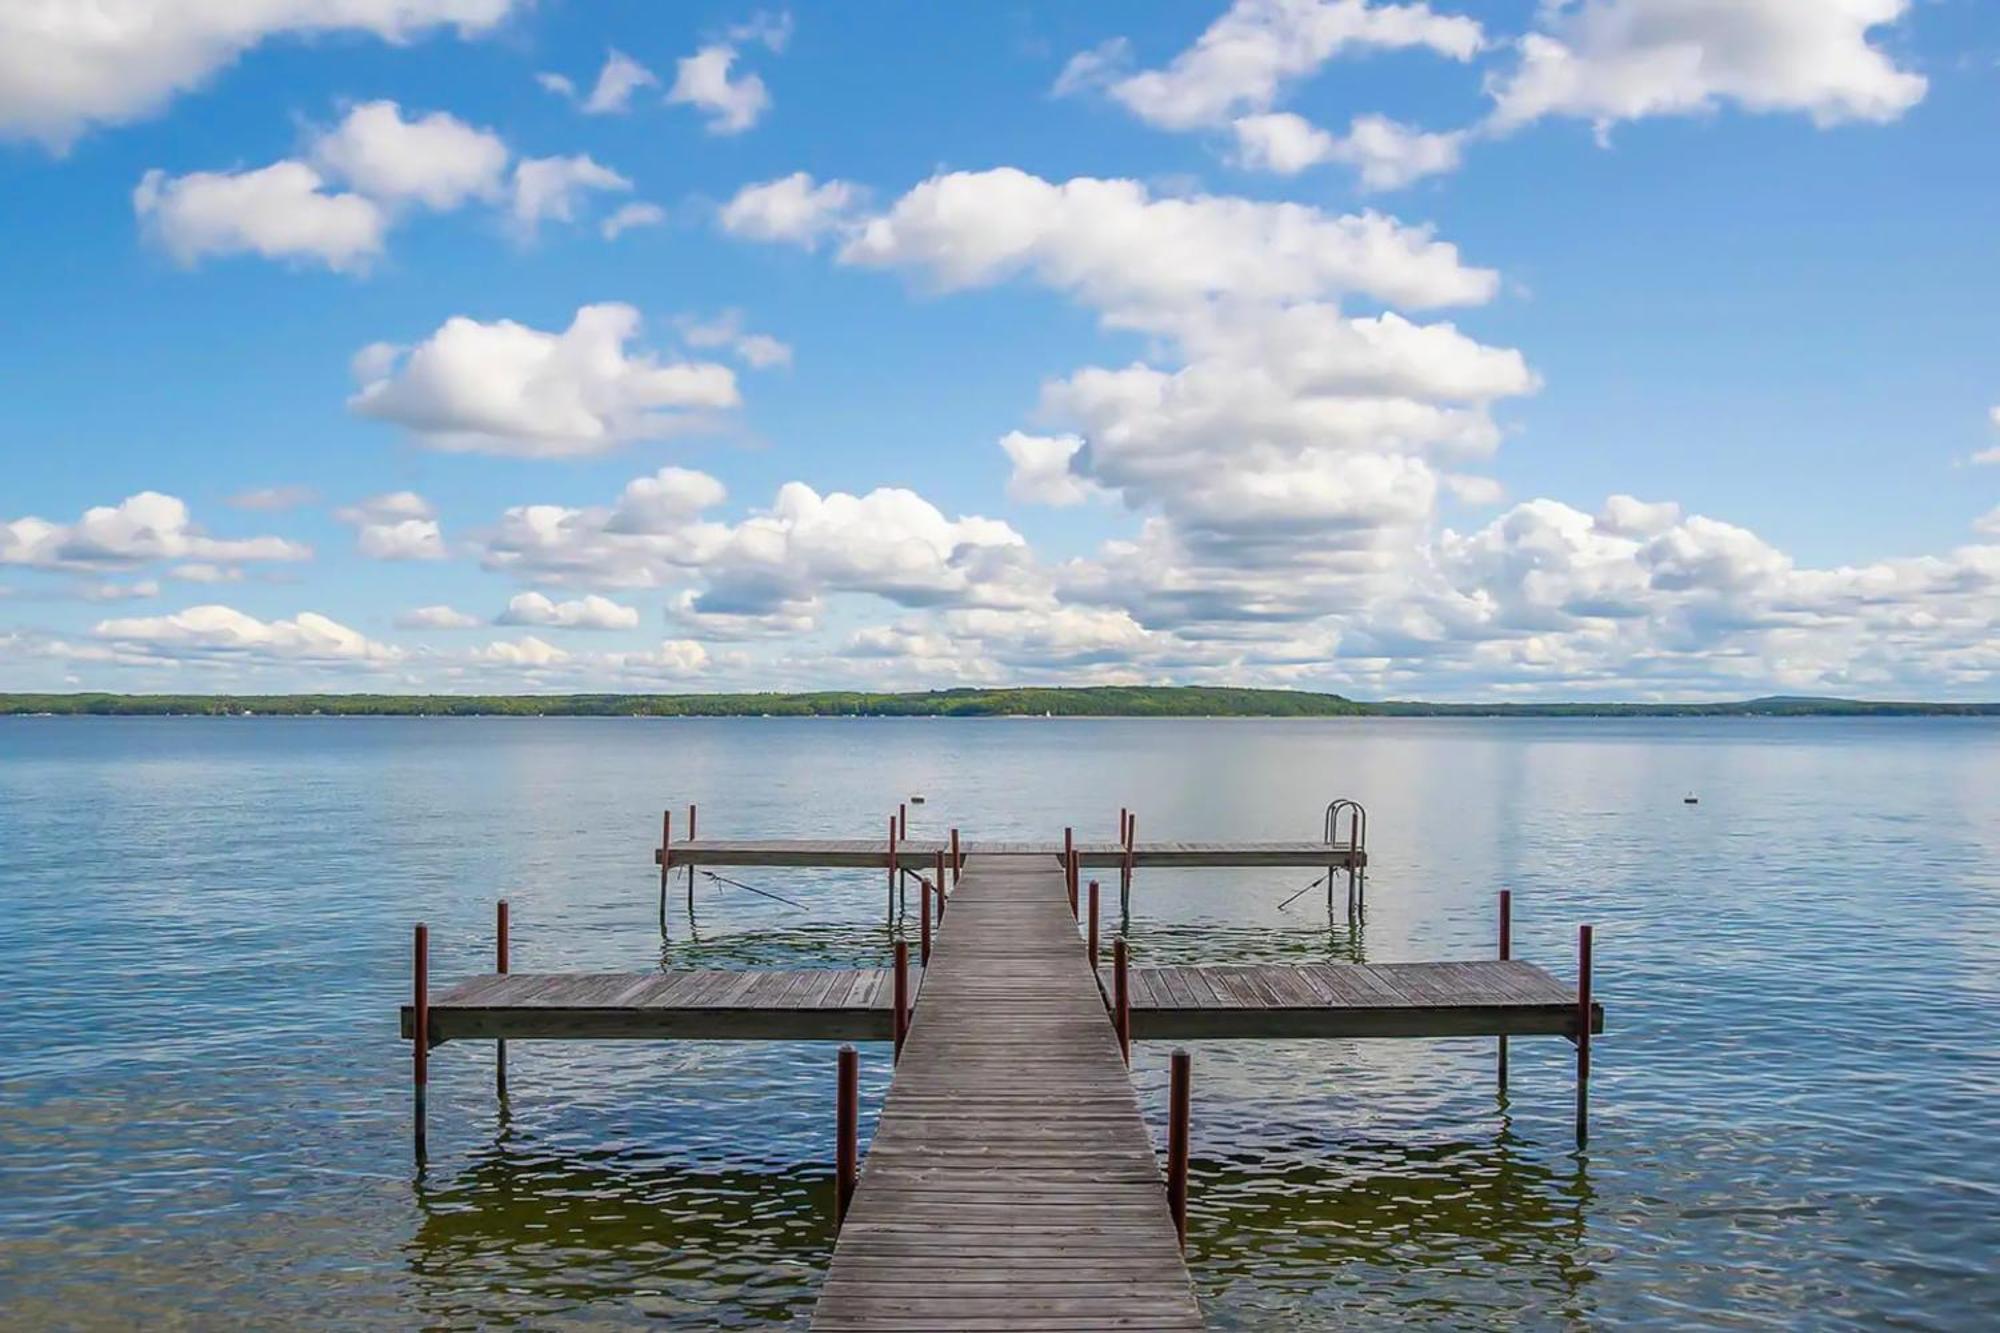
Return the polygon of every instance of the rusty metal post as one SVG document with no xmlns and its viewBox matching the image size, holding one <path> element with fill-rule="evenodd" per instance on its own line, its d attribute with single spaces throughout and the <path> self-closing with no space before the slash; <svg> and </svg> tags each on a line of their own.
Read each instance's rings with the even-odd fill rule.
<svg viewBox="0 0 2000 1333">
<path fill-rule="evenodd" d="M 1504 962 L 1511 958 L 1511 890 L 1501 890 L 1499 894 L 1499 933 L 1498 956 Z M 1508 1083 L 1508 1039 L 1504 1035 L 1498 1038 L 1497 1053 L 1497 1078 L 1499 1090 L 1504 1094 Z"/>
<path fill-rule="evenodd" d="M 1182 1250 L 1186 1246 L 1191 1093 L 1191 1058 L 1185 1047 L 1174 1051 L 1171 1058 L 1167 1185 L 1169 1206 Z"/>
<path fill-rule="evenodd" d="M 921 926 L 920 931 L 920 962 L 922 966 L 928 967 L 931 952 L 932 920 L 932 884 L 919 875 L 920 889 Z"/>
<path fill-rule="evenodd" d="M 899 939 L 894 944 L 894 1003 L 893 1036 L 895 1057 L 899 1060 L 909 1026 L 909 1002 L 908 947 L 907 942 Z"/>
<path fill-rule="evenodd" d="M 1124 1060 L 1128 1068 L 1130 1063 L 1130 1012 L 1128 970 L 1128 951 L 1126 941 L 1121 934 L 1113 943 L 1114 971 L 1114 1025 Z"/>
<path fill-rule="evenodd" d="M 507 900 L 499 900 L 496 910 L 496 973 L 503 975 L 509 972 L 510 934 L 510 909 Z M 496 1042 L 496 1095 L 503 1100 L 507 1097 L 507 1042 L 499 1038 Z"/>
<path fill-rule="evenodd" d="M 840 1227 L 850 1206 L 858 1175 L 858 1127 L 859 1121 L 858 1054 L 853 1044 L 844 1044 L 839 1049 L 837 1057 L 837 1150 L 835 1212 L 836 1232 Z"/>
<path fill-rule="evenodd" d="M 1582 1151 L 1588 1144 L 1588 1090 L 1592 1017 L 1592 960 L 1593 926 L 1583 925 L 1578 928 L 1578 994 L 1576 1056 L 1577 1061 L 1575 1135 L 1577 1148 Z"/>
<path fill-rule="evenodd" d="M 1099 969 L 1099 929 L 1100 895 L 1099 881 L 1093 879 L 1088 886 L 1088 906 L 1089 910 L 1088 931 L 1088 953 L 1089 961 L 1094 973 Z"/>
<path fill-rule="evenodd" d="M 430 1019 L 428 997 L 428 935 L 426 923 L 416 923 L 413 936 L 413 1016 L 412 1033 L 413 1055 L 414 1151 L 418 1164 L 422 1165 L 427 1157 L 427 1092 Z"/>
</svg>

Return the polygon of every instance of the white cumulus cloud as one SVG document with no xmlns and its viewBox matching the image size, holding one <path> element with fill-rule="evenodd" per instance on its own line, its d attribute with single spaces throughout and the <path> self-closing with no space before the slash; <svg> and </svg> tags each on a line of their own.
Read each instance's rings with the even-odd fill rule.
<svg viewBox="0 0 2000 1333">
<path fill-rule="evenodd" d="M 408 490 L 379 495 L 335 511 L 335 518 L 356 528 L 357 549 L 368 558 L 394 561 L 444 559 L 448 553 L 432 506 L 422 497 Z"/>
<path fill-rule="evenodd" d="M 0 5 L 0 138 L 30 138 L 61 150 L 92 125 L 127 123 L 156 113 L 175 95 L 198 87 L 251 48 L 276 36 L 360 32 L 400 45 L 444 26 L 469 36 L 490 30 L 516 8 L 511 0 L 20 0 Z"/>
<path fill-rule="evenodd" d="M 706 130 L 715 135 L 734 135 L 752 128 L 770 106 L 771 100 L 763 80 L 751 71 L 732 78 L 731 71 L 739 51 L 732 45 L 724 43 L 706 46 L 677 62 L 676 78 L 665 99 L 671 104 L 691 105 L 706 115 Z"/>
<path fill-rule="evenodd" d="M 149 235 L 179 263 L 191 266 L 206 256 L 250 252 L 267 258 L 316 261 L 335 271 L 359 271 L 382 251 L 390 216 L 378 203 L 361 195 L 329 189 L 320 173 L 305 163 L 285 160 L 260 169 L 238 172 L 195 172 L 173 178 L 158 169 L 147 171 L 132 195 L 135 212 Z"/>
<path fill-rule="evenodd" d="M 585 155 L 522 159 L 513 172 L 511 210 L 514 223 L 524 235 L 532 235 L 545 220 L 574 221 L 593 192 L 626 192 L 632 190 L 632 181 Z"/>
<path fill-rule="evenodd" d="M 721 210 L 720 223 L 727 232 L 754 240 L 795 243 L 810 247 L 845 228 L 861 198 L 858 187 L 843 181 L 816 182 L 804 171 L 741 189 Z"/>
<path fill-rule="evenodd" d="M 1421 131 L 1379 115 L 1357 116 L 1344 136 L 1336 136 L 1291 113 L 1278 112 L 1240 118 L 1232 124 L 1243 164 L 1290 176 L 1320 163 L 1337 162 L 1357 169 L 1363 189 L 1377 191 L 1399 189 L 1425 177 L 1453 171 L 1460 165 L 1466 134 L 1461 131 L 1438 133 Z"/>
<path fill-rule="evenodd" d="M 635 628 L 639 623 L 639 614 L 636 609 L 594 594 L 575 600 L 556 602 L 542 593 L 529 591 L 515 595 L 496 619 L 496 624 L 588 630 L 617 630 Z"/>
<path fill-rule="evenodd" d="M 504 141 L 494 132 L 474 128 L 446 113 L 436 112 L 406 120 L 397 102 L 380 100 L 354 106 L 337 126 L 315 139 L 310 148 L 311 162 L 329 177 L 387 207 L 411 202 L 438 211 L 452 210 L 474 198 L 492 200 L 499 196 L 510 153 Z"/>
<path fill-rule="evenodd" d="M 201 605 L 166 616 L 107 619 L 94 626 L 93 635 L 167 656 L 242 657 L 316 662 L 383 663 L 400 659 L 402 651 L 375 641 L 323 615 L 305 611 L 292 618 L 262 621 L 225 605 Z"/>
<path fill-rule="evenodd" d="M 177 497 L 150 491 L 129 496 L 117 505 L 90 507 L 74 523 L 62 524 L 31 516 L 0 522 L 0 563 L 50 570 L 103 571 L 162 561 L 187 560 L 218 562 L 289 562 L 310 559 L 311 548 L 273 535 L 239 539 L 210 537 L 192 518 L 186 503 Z"/>
<path fill-rule="evenodd" d="M 1489 83 L 1495 104 L 1490 123 L 1502 132 L 1551 115 L 1591 120 L 1602 130 L 1621 120 L 1705 112 L 1727 102 L 1754 111 L 1803 112 L 1820 125 L 1856 120 L 1882 122 L 1896 119 L 1923 98 L 1928 84 L 1871 41 L 1874 30 L 1898 22 L 1909 9 L 1909 0 L 1733 0 L 1729 3 L 1692 3 L 1688 0 L 1565 0 L 1543 6 L 1540 28 L 1520 39 L 1518 64 Z"/>
<path fill-rule="evenodd" d="M 1057 83 L 1058 94 L 1096 85 L 1148 123 L 1173 130 L 1216 126 L 1242 113 L 1268 109 L 1288 84 L 1311 75 L 1336 56 L 1353 51 L 1422 48 L 1459 61 L 1469 60 L 1484 44 L 1481 26 L 1469 17 L 1437 13 L 1427 4 L 1383 4 L 1360 0 L 1238 0 L 1165 68 L 1120 76 L 1117 69 L 1128 47 L 1104 45 L 1073 60 Z"/>
<path fill-rule="evenodd" d="M 360 390 L 348 401 L 353 411 L 405 427 L 421 444 L 442 450 L 562 458 L 597 453 L 629 441 L 694 428 L 710 414 L 740 405 L 734 374 L 724 366 L 702 362 L 664 362 L 643 350 L 627 350 L 640 328 L 640 312 L 627 305 L 613 303 L 581 307 L 567 330 L 547 333 L 506 319 L 488 323 L 457 315 L 412 349 L 375 344 L 355 358 Z"/>
<path fill-rule="evenodd" d="M 474 628 L 484 623 L 477 617 L 463 612 L 445 604 L 434 604 L 412 609 L 399 614 L 394 622 L 398 628 L 425 630 L 450 630 Z"/>
</svg>

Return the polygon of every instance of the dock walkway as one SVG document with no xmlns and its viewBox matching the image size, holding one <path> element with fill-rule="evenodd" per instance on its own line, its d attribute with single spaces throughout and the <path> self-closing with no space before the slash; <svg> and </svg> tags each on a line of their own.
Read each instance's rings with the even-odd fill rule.
<svg viewBox="0 0 2000 1333">
<path fill-rule="evenodd" d="M 1167 1204 L 1163 1179 L 1099 990 L 1068 907 L 1064 875 L 1053 857 L 987 854 L 969 860 L 937 940 L 929 974 L 812 1321 L 813 1329 L 1197 1329 L 1203 1327 Z"/>
</svg>

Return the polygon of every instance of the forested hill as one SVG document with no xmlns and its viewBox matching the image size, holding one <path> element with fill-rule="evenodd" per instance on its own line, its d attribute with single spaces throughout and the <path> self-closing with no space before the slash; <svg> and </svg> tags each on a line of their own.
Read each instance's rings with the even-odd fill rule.
<svg viewBox="0 0 2000 1333">
<path fill-rule="evenodd" d="M 1338 695 L 1295 691 L 1206 687 L 1145 686 L 1060 688 L 962 689 L 906 693 L 839 692 L 718 694 L 440 695 L 236 695 L 0 694 L 0 714 L 71 715 L 524 716 L 1005 716 L 1230 717 L 1429 716 L 1491 717 L 1822 716 L 2000 715 L 2000 704 L 1846 700 L 1804 697 L 1770 697 L 1743 701 L 1698 703 L 1434 703 L 1415 701 L 1358 702 Z"/>
</svg>

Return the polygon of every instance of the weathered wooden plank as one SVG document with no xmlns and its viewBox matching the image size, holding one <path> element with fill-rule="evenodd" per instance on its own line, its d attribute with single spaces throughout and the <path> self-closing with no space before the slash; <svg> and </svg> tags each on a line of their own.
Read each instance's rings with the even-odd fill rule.
<svg viewBox="0 0 2000 1333">
<path fill-rule="evenodd" d="M 660 973 L 507 974 L 471 978 L 431 999 L 432 1029 L 438 1041 L 477 1038 L 518 1040 L 563 1039 L 801 1040 L 880 1041 L 892 1036 L 890 996 L 885 969 L 721 970 L 710 969 Z M 411 1010 L 406 1004 L 399 1013 L 404 1037 L 410 1036 Z"/>
<path fill-rule="evenodd" d="M 1132 1021 L 1134 1039 L 1428 1037 L 1480 1035 L 1574 1035 L 1575 991 L 1540 969 L 1519 961 L 1484 960 L 1460 963 L 1281 966 L 1269 965 L 1134 969 Z M 1593 1031 L 1603 1030 L 1602 1005 L 1593 1005 Z"/>
</svg>

